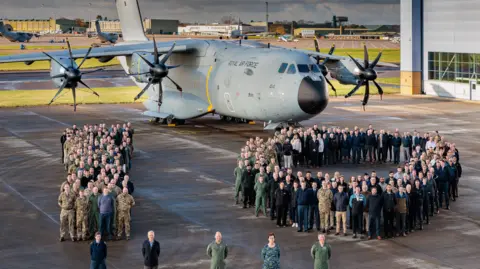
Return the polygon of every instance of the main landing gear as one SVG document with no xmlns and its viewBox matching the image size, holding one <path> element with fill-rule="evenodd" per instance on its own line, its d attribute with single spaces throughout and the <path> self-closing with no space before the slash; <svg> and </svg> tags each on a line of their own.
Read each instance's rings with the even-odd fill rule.
<svg viewBox="0 0 480 269">
<path fill-rule="evenodd" d="M 162 118 L 156 117 L 150 120 L 151 123 L 159 124 L 163 124 L 172 125 L 172 124 L 177 125 L 183 125 L 185 124 L 185 120 L 183 119 L 177 119 L 173 117 L 170 116 L 166 118 Z"/>
<path fill-rule="evenodd" d="M 233 117 L 220 115 L 220 119 L 223 121 L 229 122 L 242 123 L 247 123 L 251 122 L 250 120 L 246 119 L 237 118 Z"/>
</svg>

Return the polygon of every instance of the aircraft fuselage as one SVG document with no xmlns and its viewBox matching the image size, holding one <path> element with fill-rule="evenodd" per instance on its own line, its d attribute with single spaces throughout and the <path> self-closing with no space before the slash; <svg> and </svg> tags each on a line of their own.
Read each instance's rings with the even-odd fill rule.
<svg viewBox="0 0 480 269">
<path fill-rule="evenodd" d="M 308 55 L 299 52 L 281 49 L 255 48 L 218 40 L 182 40 L 176 42 L 177 46 L 195 44 L 196 51 L 186 54 L 179 53 L 171 55 L 166 65 L 182 65 L 170 71 L 169 76 L 180 84 L 183 89 L 183 93 L 176 91 L 174 86 L 168 80 L 163 82 L 164 91 L 162 107 L 158 108 L 158 93 L 152 86 L 147 92 L 149 99 L 143 103 L 149 111 L 172 114 L 177 118 L 183 119 L 200 116 L 213 111 L 221 115 L 247 119 L 278 122 L 283 121 L 299 121 L 311 118 L 325 109 L 328 102 L 328 91 L 324 77 Z M 130 73 L 143 73 L 149 69 L 135 53 L 132 57 L 119 57 L 125 70 Z M 139 87 L 145 87 L 146 83 L 137 83 Z"/>
</svg>

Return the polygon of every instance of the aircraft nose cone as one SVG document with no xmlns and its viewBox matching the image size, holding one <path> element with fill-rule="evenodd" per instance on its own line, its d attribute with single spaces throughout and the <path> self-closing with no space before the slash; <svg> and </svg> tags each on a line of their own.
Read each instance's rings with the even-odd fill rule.
<svg viewBox="0 0 480 269">
<path fill-rule="evenodd" d="M 298 102 L 300 107 L 305 113 L 315 115 L 319 113 L 325 109 L 328 103 L 328 97 L 325 84 L 325 81 L 314 81 L 309 77 L 305 77 L 302 81 L 299 88 L 298 95 Z"/>
</svg>

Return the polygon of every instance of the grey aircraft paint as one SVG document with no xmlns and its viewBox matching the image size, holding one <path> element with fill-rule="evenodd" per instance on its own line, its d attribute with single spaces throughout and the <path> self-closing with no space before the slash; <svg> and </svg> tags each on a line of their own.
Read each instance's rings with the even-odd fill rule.
<svg viewBox="0 0 480 269">
<path fill-rule="evenodd" d="M 30 39 L 35 35 L 31 33 L 19 32 L 11 31 L 7 31 L 4 26 L 3 22 L 0 21 L 0 31 L 1 35 L 7 39 L 12 42 L 28 42 L 31 40 Z"/>
<path fill-rule="evenodd" d="M 225 116 L 276 123 L 287 122 L 297 122 L 311 118 L 324 110 L 328 103 L 328 88 L 324 77 L 311 56 L 328 57 L 328 68 L 342 83 L 353 84 L 358 83 L 358 76 L 354 74 L 356 66 L 350 58 L 304 50 L 280 48 L 246 40 L 227 41 L 221 40 L 184 39 L 173 42 L 163 42 L 157 43 L 160 62 L 166 56 L 165 66 L 177 67 L 167 72 L 170 80 L 161 80 L 163 91 L 160 99 L 158 83 L 146 88 L 147 100 L 143 103 L 147 110 L 142 114 L 157 118 L 167 118 L 186 119 L 198 117 L 210 113 L 215 113 Z M 151 68 L 145 61 L 154 62 L 154 44 L 145 37 L 137 0 L 116 0 L 117 10 L 121 24 L 124 42 L 106 47 L 94 48 L 89 51 L 85 49 L 73 50 L 72 57 L 76 59 L 86 57 L 104 59 L 118 58 L 123 68 L 142 90 L 152 78 Z M 30 62 L 51 59 L 40 53 L 0 56 L 0 62 Z M 68 59 L 69 55 L 67 51 L 51 52 L 49 56 L 58 59 Z M 53 64 L 51 76 L 60 75 L 66 71 L 58 65 Z M 61 60 L 64 66 L 69 67 L 68 61 Z M 182 89 L 177 88 L 172 81 L 176 82 Z M 58 86 L 62 81 L 55 81 Z M 172 55 L 167 55 L 170 50 Z M 160 107 L 158 100 L 162 103 Z"/>
</svg>

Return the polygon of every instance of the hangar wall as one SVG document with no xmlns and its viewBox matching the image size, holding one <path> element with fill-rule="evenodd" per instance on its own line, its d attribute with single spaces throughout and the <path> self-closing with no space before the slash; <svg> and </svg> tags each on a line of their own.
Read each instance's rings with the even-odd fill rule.
<svg viewBox="0 0 480 269">
<path fill-rule="evenodd" d="M 423 0 L 424 4 L 423 13 L 423 70 L 424 92 L 429 95 L 476 100 L 480 100 L 480 89 L 477 89 L 477 82 L 480 86 L 480 37 L 479 33 L 480 25 L 480 0 Z"/>
</svg>

